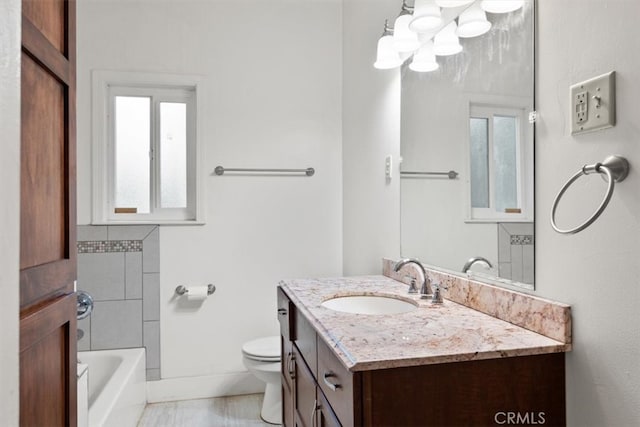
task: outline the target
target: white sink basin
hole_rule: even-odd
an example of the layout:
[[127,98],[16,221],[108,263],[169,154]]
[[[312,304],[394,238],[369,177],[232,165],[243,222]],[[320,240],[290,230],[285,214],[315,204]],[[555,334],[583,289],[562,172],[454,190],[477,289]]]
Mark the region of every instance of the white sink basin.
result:
[[407,312],[415,310],[417,306],[410,302],[394,298],[382,296],[375,296],[365,295],[363,296],[349,296],[332,298],[323,302],[320,306],[336,311],[357,314],[371,314],[376,315],[395,314]]

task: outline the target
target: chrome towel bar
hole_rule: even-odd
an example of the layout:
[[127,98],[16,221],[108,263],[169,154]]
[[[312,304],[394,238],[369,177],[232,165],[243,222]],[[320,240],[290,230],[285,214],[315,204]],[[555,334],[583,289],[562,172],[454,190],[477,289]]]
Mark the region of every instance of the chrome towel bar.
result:
[[[551,225],[556,232],[563,234],[574,234],[579,232],[590,226],[602,213],[607,206],[612,196],[616,182],[621,182],[627,177],[629,169],[628,161],[624,157],[613,155],[606,158],[602,163],[598,163],[591,165],[585,165],[567,181],[555,197],[551,212]],[[595,172],[606,175],[608,183],[607,191],[600,205],[591,217],[580,225],[572,229],[560,229],[557,225],[555,219],[556,212],[559,202],[569,186],[582,176],[590,174]]]
[[302,173],[310,177],[315,174],[315,169],[310,167],[305,169],[280,169],[258,168],[225,168],[222,166],[218,166],[214,169],[215,175],[222,175],[226,172],[238,172],[261,173],[288,174],[297,173]]
[[450,179],[456,179],[459,174],[452,170],[451,171],[445,172],[433,172],[411,171],[402,171],[400,172],[401,176],[446,176]]

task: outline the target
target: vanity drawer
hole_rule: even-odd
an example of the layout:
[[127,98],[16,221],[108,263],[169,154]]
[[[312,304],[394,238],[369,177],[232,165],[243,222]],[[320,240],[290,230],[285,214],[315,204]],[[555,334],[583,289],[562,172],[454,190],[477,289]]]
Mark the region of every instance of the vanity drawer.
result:
[[326,343],[322,339],[318,339],[318,377],[317,381],[328,402],[342,424],[345,427],[354,425],[354,385],[353,374],[346,369]]
[[279,286],[277,289],[277,311],[281,334],[286,340],[295,340],[294,315],[295,307],[288,297]]

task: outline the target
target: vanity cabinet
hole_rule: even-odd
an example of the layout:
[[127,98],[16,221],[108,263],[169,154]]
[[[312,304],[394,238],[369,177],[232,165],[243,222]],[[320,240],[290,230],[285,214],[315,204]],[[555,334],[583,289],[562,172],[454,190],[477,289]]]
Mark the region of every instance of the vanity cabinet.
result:
[[416,426],[493,426],[505,424],[550,425],[565,425],[565,386],[564,353],[553,353],[530,356],[496,358],[492,359],[355,371],[350,371],[303,314],[289,299],[284,291],[278,288],[278,308],[287,308],[287,315],[280,317],[283,358],[282,382],[283,410],[283,424],[287,427],[341,426],[345,427]]

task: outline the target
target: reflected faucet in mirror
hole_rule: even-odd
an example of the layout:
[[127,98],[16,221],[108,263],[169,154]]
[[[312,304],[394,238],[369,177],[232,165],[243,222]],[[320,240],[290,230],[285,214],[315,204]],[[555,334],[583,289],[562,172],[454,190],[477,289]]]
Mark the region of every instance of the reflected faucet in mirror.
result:
[[[394,271],[397,272],[405,266],[405,265],[410,264],[416,265],[420,271],[422,275],[422,283],[420,292],[421,298],[425,298],[432,293],[429,281],[424,267],[419,260],[412,258],[406,258],[408,259],[403,259],[397,262],[394,267]],[[409,293],[417,293],[414,287],[409,287]]]
[[467,273],[470,268],[476,263],[482,263],[486,264],[489,268],[493,268],[493,266],[487,258],[476,256],[478,257],[473,257],[468,260],[464,265],[462,269],[462,273]]

